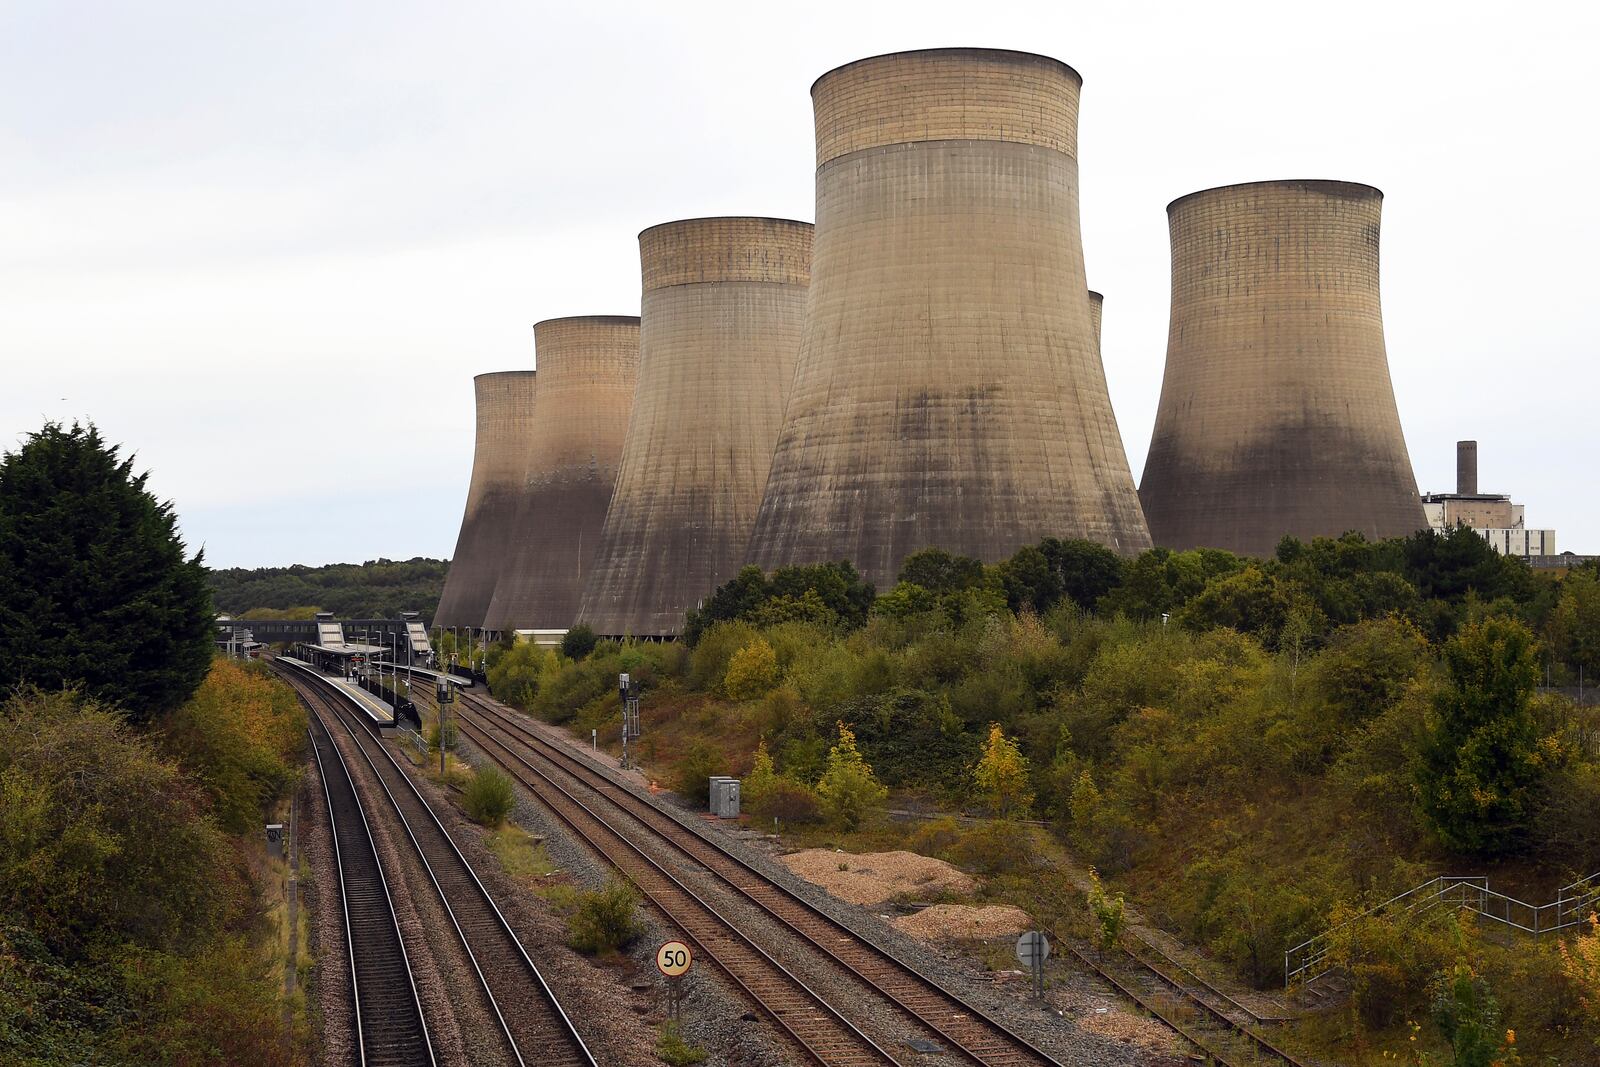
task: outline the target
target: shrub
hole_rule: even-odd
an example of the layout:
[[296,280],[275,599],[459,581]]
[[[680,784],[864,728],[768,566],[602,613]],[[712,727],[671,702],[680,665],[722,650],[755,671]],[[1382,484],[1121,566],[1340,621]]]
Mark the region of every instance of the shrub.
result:
[[575,910],[568,916],[569,944],[578,951],[592,955],[620,950],[633,943],[644,931],[637,914],[639,898],[633,886],[614,879],[603,889],[577,893]]
[[838,725],[838,743],[829,750],[827,765],[817,790],[828,818],[837,828],[847,831],[858,829],[887,798],[887,790],[876,781],[869,766],[856,748],[855,734],[841,721]]
[[580,624],[568,630],[563,636],[561,644],[561,654],[569,659],[582,660],[595,650],[598,639],[593,629],[586,625]]
[[778,666],[774,648],[764,639],[758,636],[748,644],[738,650],[730,659],[723,681],[723,689],[729,697],[735,700],[749,700],[760,696],[772,689],[778,682]]
[[476,772],[466,788],[463,802],[468,817],[481,825],[498,826],[513,811],[515,800],[511,778],[496,767],[485,767]]
[[681,796],[701,806],[709,802],[709,777],[722,771],[724,763],[723,755],[706,740],[695,740],[675,765],[675,787]]
[[440,717],[428,726],[427,737],[430,752],[435,755],[439,754],[442,739],[443,747],[448,751],[453,751],[458,747],[459,733],[458,725],[454,719]]
[[1012,873],[1029,869],[1035,865],[1038,850],[1033,829],[1023,824],[1008,820],[1000,820],[976,827],[966,832],[951,850],[951,858],[959,865],[991,876]]
[[772,790],[776,786],[778,779],[766,742],[763,740],[758,743],[751,770],[744,778],[741,784],[741,804],[753,811]]
[[759,800],[749,805],[750,814],[764,823],[776,820],[782,825],[816,824],[820,818],[820,803],[815,790],[800,782],[780,776]]
[[673,1067],[688,1067],[703,1062],[707,1057],[706,1051],[699,1046],[688,1042],[682,1035],[678,1025],[675,1021],[669,1020],[662,1025],[655,1051],[661,1060]]
[[943,816],[923,823],[907,838],[906,849],[919,854],[938,857],[948,856],[964,835],[960,822],[952,816]]
[[1090,914],[1096,950],[1102,960],[1107,950],[1115,948],[1119,943],[1126,924],[1125,901],[1122,894],[1107,894],[1096,871],[1090,869],[1091,886],[1087,894],[1087,903]]
[[749,623],[742,621],[730,621],[715,624],[705,631],[694,646],[689,663],[689,685],[697,691],[710,691],[722,683],[725,678],[732,659],[737,652],[760,637],[759,632]]
[[988,739],[974,774],[976,784],[986,795],[992,806],[1002,818],[1026,814],[1033,798],[1028,783],[1028,761],[1021,753],[1015,740],[1006,738],[999,725],[991,723]]

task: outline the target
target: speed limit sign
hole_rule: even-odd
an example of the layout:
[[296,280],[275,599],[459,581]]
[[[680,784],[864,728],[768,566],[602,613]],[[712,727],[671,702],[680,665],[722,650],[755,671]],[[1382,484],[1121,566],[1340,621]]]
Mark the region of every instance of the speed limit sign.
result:
[[692,961],[692,954],[689,946],[681,941],[672,940],[663,944],[656,954],[656,964],[661,973],[670,978],[678,978],[685,974],[690,968]]

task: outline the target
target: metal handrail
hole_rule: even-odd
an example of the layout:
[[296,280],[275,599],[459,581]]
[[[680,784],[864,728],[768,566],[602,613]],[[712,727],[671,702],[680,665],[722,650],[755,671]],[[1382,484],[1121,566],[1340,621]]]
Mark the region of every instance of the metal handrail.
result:
[[1436,877],[1365,910],[1350,919],[1285,951],[1285,983],[1288,988],[1298,977],[1308,984],[1328,974],[1331,967],[1306,975],[1325,961],[1329,950],[1328,939],[1333,932],[1356,921],[1387,910],[1413,897],[1404,907],[1407,912],[1427,911],[1447,901],[1483,917],[1537,937],[1579,925],[1600,907],[1600,872],[1560,888],[1554,901],[1536,906],[1490,889],[1487,876],[1477,875]]

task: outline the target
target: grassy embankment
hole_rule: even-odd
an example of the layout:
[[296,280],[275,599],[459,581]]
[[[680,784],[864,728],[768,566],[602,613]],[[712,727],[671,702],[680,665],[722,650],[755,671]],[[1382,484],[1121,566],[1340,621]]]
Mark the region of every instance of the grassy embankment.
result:
[[[1216,975],[1267,991],[1282,983],[1283,950],[1363,906],[1438,873],[1489,872],[1495,886],[1541,903],[1560,885],[1600,867],[1600,715],[1532,690],[1530,628],[1558,648],[1561,606],[1592,595],[1592,578],[1531,585],[1495,560],[1410,559],[1390,570],[1250,564],[1209,555],[1195,562],[1201,577],[1157,605],[1173,618],[1133,617],[1151,587],[1138,562],[1113,582],[1093,612],[1066,599],[1042,615],[1007,604],[1004,565],[933,601],[898,585],[857,622],[769,617],[773,598],[699,630],[695,646],[604,643],[580,660],[520,647],[495,652],[490,674],[497,693],[586,738],[591,728],[615,751],[618,670],[645,681],[643,761],[652,777],[694,797],[709,773],[749,774],[761,742],[774,761],[775,786],[746,802],[763,825],[777,816],[789,841],[859,850],[902,846],[951,860],[983,878],[972,900],[1013,902],[1054,923],[1084,923],[1076,881],[1091,864],[1151,922],[1205,952]],[[1349,1063],[1374,1063],[1444,1045],[1435,1003],[1457,966],[1470,966],[1499,1002],[1497,1026],[1516,1031],[1524,1057],[1583,1063],[1598,1033],[1590,988],[1562,961],[1557,941],[1508,937],[1445,913],[1418,923],[1365,923],[1340,949],[1356,984],[1349,1010],[1296,1026],[1294,1041]],[[974,776],[990,723],[1019,742],[1037,832],[1008,819],[968,825],[872,818],[855,830],[826,823],[825,780],[838,722],[849,724],[894,807],[984,813],[993,801]],[[1499,768],[1437,767],[1441,755],[1499,744]],[[1450,740],[1476,714],[1495,736]],[[1462,788],[1441,795],[1440,773]],[[1187,561],[1167,557],[1165,579]]]

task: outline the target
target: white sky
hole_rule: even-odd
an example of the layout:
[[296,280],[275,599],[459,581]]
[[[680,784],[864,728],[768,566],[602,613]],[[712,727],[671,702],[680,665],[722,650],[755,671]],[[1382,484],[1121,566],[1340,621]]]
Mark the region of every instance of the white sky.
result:
[[1600,552],[1596,406],[1600,6],[1591,4],[1227,3],[911,3],[704,4],[0,2],[0,448],[51,418],[87,417],[138,455],[214,567],[450,554],[471,466],[473,373],[532,366],[532,321],[567,314],[638,313],[637,231],[666,220],[719,213],[814,217],[810,82],[837,64],[888,51],[958,44],[1023,49],[1060,57],[1085,76],[1080,149],[1084,238],[1090,284],[1106,294],[1103,350],[1112,394],[1136,478],[1148,445],[1165,357],[1169,274],[1165,203],[1201,187],[1280,177],[1363,181],[1384,189],[1383,286],[1388,350],[1405,430],[1421,489],[1452,490],[1455,439],[1478,438],[1482,487],[1525,501],[1530,525],[1556,528],[1559,548]]

